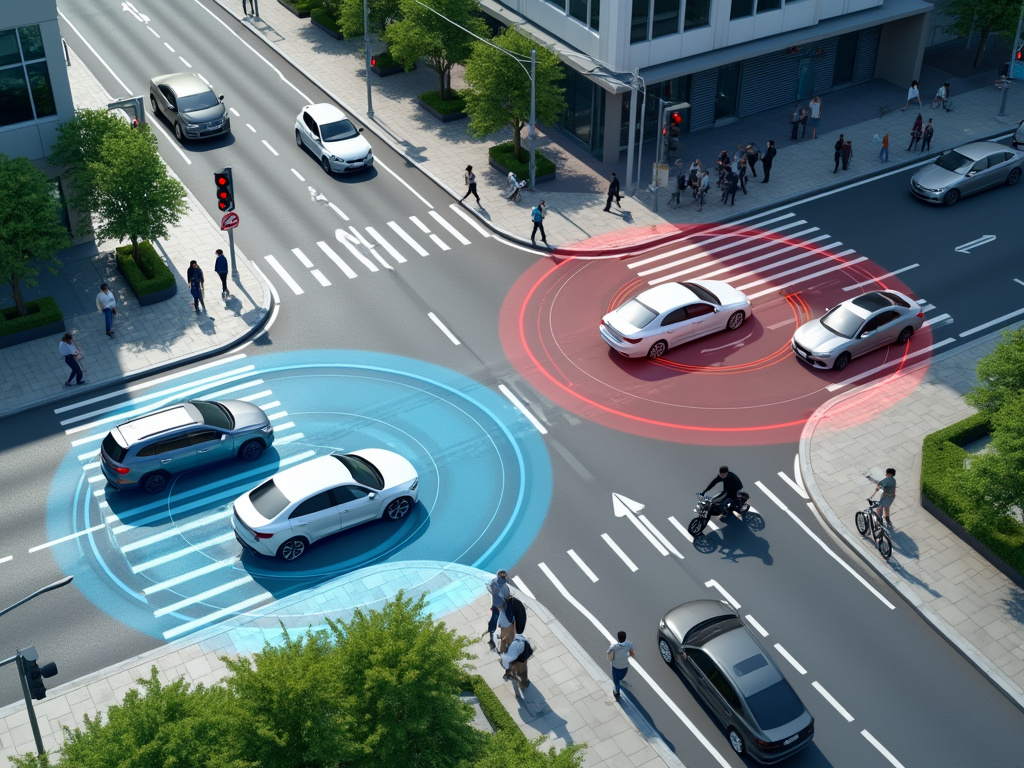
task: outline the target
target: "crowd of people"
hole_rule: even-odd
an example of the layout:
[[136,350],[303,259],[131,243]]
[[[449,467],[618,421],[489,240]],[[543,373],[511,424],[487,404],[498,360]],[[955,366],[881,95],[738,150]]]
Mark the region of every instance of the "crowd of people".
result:
[[713,184],[721,193],[721,203],[734,205],[737,192],[747,193],[748,177],[757,178],[756,164],[761,161],[763,176],[762,183],[767,183],[776,151],[773,141],[768,141],[766,150],[763,154],[755,143],[740,145],[730,157],[728,150],[722,150],[712,167],[705,167],[700,159],[694,159],[687,169],[683,160],[675,160],[676,180],[675,191],[669,201],[677,205],[681,204],[683,194],[687,192],[702,205]]

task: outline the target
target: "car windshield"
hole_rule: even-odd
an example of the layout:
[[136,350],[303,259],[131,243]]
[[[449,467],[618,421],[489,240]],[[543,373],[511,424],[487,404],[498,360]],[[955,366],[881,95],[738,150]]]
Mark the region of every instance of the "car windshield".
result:
[[358,132],[354,125],[347,119],[343,119],[332,123],[322,124],[320,127],[322,141],[340,141],[352,138],[358,134]]
[[269,479],[249,493],[249,500],[258,513],[268,520],[272,520],[288,506],[289,501],[282,491],[278,488],[273,479]]
[[769,731],[791,722],[801,716],[805,711],[801,702],[788,683],[783,679],[754,694],[746,696],[746,700],[752,715],[762,730]]
[[863,322],[862,318],[845,306],[840,305],[824,315],[820,321],[825,328],[842,337],[849,339],[853,338]]
[[683,283],[684,286],[694,293],[697,297],[706,302],[719,306],[721,306],[722,303],[717,296],[704,287],[695,283]]
[[623,321],[637,328],[644,328],[657,317],[657,313],[652,310],[635,299],[628,302],[616,311],[617,317]]
[[954,150],[941,155],[936,159],[935,163],[937,166],[949,171],[964,174],[976,162]]
[[356,482],[368,487],[379,490],[384,487],[384,479],[380,472],[371,464],[365,460],[355,455],[340,455],[334,454],[335,458],[339,460],[349,471]]
[[219,403],[212,401],[205,401],[195,400],[189,402],[200,412],[204,424],[215,427],[229,430],[234,427],[234,421],[229,411]]
[[219,104],[219,100],[212,91],[207,91],[202,93],[183,96],[178,99],[178,112],[183,113],[196,112],[214,107]]

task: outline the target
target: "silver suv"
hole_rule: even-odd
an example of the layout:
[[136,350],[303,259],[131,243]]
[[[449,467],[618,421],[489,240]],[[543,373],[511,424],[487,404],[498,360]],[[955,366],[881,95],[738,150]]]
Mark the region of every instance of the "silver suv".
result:
[[238,400],[210,401],[194,400],[165,408],[118,425],[103,440],[100,453],[102,471],[110,486],[116,489],[140,488],[148,493],[159,493],[165,489],[171,474],[236,457],[249,462],[256,461],[273,441],[273,428],[264,412],[257,406]]

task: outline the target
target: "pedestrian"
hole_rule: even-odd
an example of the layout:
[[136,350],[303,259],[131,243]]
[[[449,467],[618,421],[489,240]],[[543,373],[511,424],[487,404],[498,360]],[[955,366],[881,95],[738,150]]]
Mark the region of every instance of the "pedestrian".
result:
[[839,137],[834,146],[834,169],[833,173],[836,174],[839,168],[843,146],[845,141],[844,134],[840,134]]
[[922,137],[921,152],[929,150],[934,131],[932,118],[929,118],[927,124],[923,127]]
[[618,642],[611,645],[607,652],[607,657],[611,664],[614,687],[613,697],[617,700],[621,697],[621,683],[629,670],[629,658],[635,657],[635,651],[632,643],[626,640],[627,635],[626,631],[618,631],[617,636]]
[[801,133],[800,138],[802,139],[806,137],[806,132],[809,120],[810,114],[809,110],[805,108],[801,107],[800,114]]
[[243,9],[243,16],[248,16],[249,14],[248,8],[251,6],[249,5],[255,1],[253,0],[242,0]]
[[810,116],[809,122],[812,130],[812,138],[817,139],[816,131],[820,121],[822,106],[822,99],[818,96],[816,96],[811,99],[809,106]]
[[891,528],[890,509],[891,505],[895,498],[896,492],[896,483],[895,478],[896,470],[893,468],[887,468],[883,479],[877,482],[876,487],[870,498],[874,498],[875,494],[881,491],[881,496],[879,500],[879,507],[884,515],[883,519],[883,523]]
[[495,650],[494,633],[497,627],[500,613],[503,605],[512,594],[507,584],[507,571],[500,570],[496,573],[496,577],[489,582],[486,587],[492,598],[491,612],[487,627],[487,634],[489,638],[489,646],[491,650]]
[[609,212],[611,204],[614,200],[619,208],[621,208],[620,197],[619,193],[620,185],[615,173],[616,172],[612,172],[607,195],[606,205],[604,211]]
[[945,106],[949,96],[949,83],[947,82],[938,88],[931,106],[934,109],[940,106]]
[[509,597],[500,609],[498,616],[497,628],[499,631],[499,636],[498,645],[496,651],[499,655],[505,653],[510,646],[514,638],[516,632],[515,619],[513,608],[513,602],[515,598]]
[[922,137],[922,115],[919,113],[912,127],[910,144],[906,150],[911,151],[915,148]]
[[905,111],[909,108],[910,102],[916,100],[920,108],[924,109],[920,97],[919,84],[917,80],[912,80],[912,81],[908,89],[907,101],[905,106],[900,111]]
[[735,206],[735,198],[738,187],[738,175],[730,168],[726,175],[723,185],[723,191],[722,200],[723,204],[731,199],[731,205]]
[[841,152],[842,168],[844,171],[848,169],[850,161],[852,157],[852,142],[848,139],[843,145]]
[[742,192],[746,195],[747,193],[746,185],[747,177],[747,165],[746,156],[744,155],[739,161],[737,168],[737,175]]
[[723,183],[726,173],[730,166],[731,161],[727,151],[723,149],[718,157],[716,161],[716,166],[718,174],[718,178],[717,182],[719,186]]
[[229,297],[230,295],[227,284],[227,278],[229,270],[228,265],[228,261],[221,249],[217,249],[214,269],[215,273],[219,275],[222,285],[222,298]]
[[506,670],[503,679],[507,681],[513,679],[524,689],[528,688],[530,684],[528,677],[528,660],[533,654],[533,646],[524,635],[518,632],[514,636],[512,642],[500,659],[501,666]]
[[534,247],[536,247],[536,235],[539,230],[543,243],[547,246],[546,234],[544,229],[543,220],[546,214],[545,201],[541,200],[539,204],[532,209],[531,213],[531,217],[533,224],[533,229],[531,235],[531,240]]
[[203,271],[195,260],[192,260],[187,271],[186,277],[193,300],[195,311],[199,315],[199,307],[201,303],[204,311],[206,310],[204,298],[204,288],[205,284]]
[[757,178],[756,169],[756,163],[760,156],[760,152],[754,143],[748,143],[745,148],[747,162],[752,178]]
[[790,117],[791,133],[791,140],[796,141],[798,138],[798,131],[800,126],[801,114],[801,108],[798,103]]
[[116,314],[116,299],[113,293],[109,289],[108,284],[104,283],[100,285],[100,290],[96,297],[96,303],[98,311],[104,315],[106,335],[112,339],[114,335],[112,328],[113,319]]
[[879,154],[879,158],[881,162],[888,162],[889,146],[889,135],[887,132],[882,138],[882,144],[881,149]]
[[64,358],[65,362],[72,371],[65,384],[65,387],[71,386],[73,378],[78,385],[84,384],[84,372],[78,361],[82,358],[82,354],[74,342],[71,333],[65,333],[59,345],[59,352]]
[[464,201],[471,193],[474,196],[479,207],[480,203],[480,199],[477,190],[477,181],[472,169],[472,165],[467,165],[465,171],[464,179],[468,189],[466,194],[460,200],[460,202]]
[[681,160],[676,160],[676,167],[678,172],[676,178],[676,190],[670,198],[669,202],[675,201],[677,206],[681,204],[681,194],[687,187],[689,183],[687,175]]
[[695,158],[688,171],[688,185],[692,188],[699,180],[703,171],[702,163],[699,159]]
[[772,140],[768,140],[766,150],[761,160],[764,177],[761,183],[768,183],[774,158],[777,153],[775,146],[775,142]]

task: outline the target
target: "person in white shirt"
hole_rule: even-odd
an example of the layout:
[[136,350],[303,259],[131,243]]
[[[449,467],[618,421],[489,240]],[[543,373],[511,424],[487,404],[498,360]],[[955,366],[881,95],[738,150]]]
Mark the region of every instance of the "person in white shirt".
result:
[[507,670],[503,678],[506,681],[515,678],[523,690],[529,687],[527,660],[518,660],[526,649],[527,637],[517,632],[506,652],[501,655],[500,662],[502,667]]
[[618,631],[617,636],[618,642],[611,645],[607,652],[607,656],[612,666],[612,677],[614,684],[614,690],[613,695],[616,700],[620,699],[621,689],[621,683],[629,669],[629,659],[635,656],[634,645],[626,639],[627,635],[625,631]]
[[84,372],[78,362],[81,354],[76,345],[74,344],[72,334],[65,333],[59,345],[59,353],[63,356],[66,363],[71,370],[71,374],[67,380],[65,386],[71,386],[72,380],[77,379],[76,383],[79,385],[84,384]]
[[106,335],[113,339],[113,333],[112,328],[113,318],[116,313],[116,299],[113,293],[109,289],[108,284],[104,283],[100,286],[100,291],[96,297],[96,304],[99,312],[103,314],[105,319]]
[[515,636],[515,628],[514,615],[511,608],[511,598],[506,600],[499,613],[497,626],[500,631],[498,646],[496,650],[497,654],[502,654],[506,652],[510,646]]

